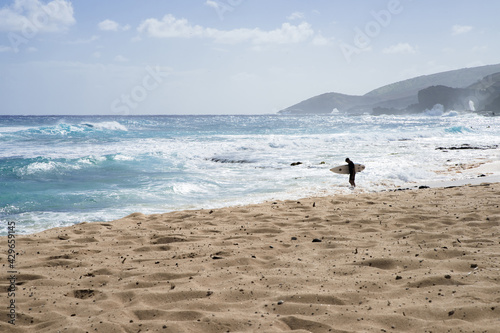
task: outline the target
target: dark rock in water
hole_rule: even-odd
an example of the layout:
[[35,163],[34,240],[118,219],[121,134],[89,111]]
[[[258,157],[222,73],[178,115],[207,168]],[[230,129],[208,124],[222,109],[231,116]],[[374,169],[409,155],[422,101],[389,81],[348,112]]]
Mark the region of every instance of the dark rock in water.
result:
[[214,158],[208,159],[207,160],[218,163],[226,163],[239,164],[248,163],[252,163],[251,161],[247,160],[235,160],[223,158],[219,158],[215,157]]
[[461,146],[443,147],[437,147],[436,150],[441,150],[445,151],[450,150],[478,150],[497,149],[498,147],[498,145],[485,146],[472,146],[468,144],[462,144]]
[[419,186],[418,189],[426,189],[431,187],[424,185],[423,185],[421,186]]
[[292,166],[302,165],[301,164],[303,163],[301,162],[295,162],[290,164]]
[[478,177],[486,177],[486,175],[484,174],[480,174],[482,175],[478,175]]

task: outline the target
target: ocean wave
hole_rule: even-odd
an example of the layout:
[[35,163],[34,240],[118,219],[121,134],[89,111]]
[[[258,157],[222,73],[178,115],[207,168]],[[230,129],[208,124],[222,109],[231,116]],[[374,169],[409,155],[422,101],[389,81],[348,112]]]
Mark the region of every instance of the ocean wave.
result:
[[474,131],[470,128],[463,126],[455,126],[448,128],[444,129],[444,131],[447,133],[456,134],[469,133]]
[[30,127],[26,127],[12,126],[0,126],[0,135],[2,135],[2,133],[11,133],[18,132],[24,130],[30,129]]
[[428,116],[442,116],[444,113],[444,106],[440,104],[436,104],[430,109],[426,109],[423,113],[423,115]]
[[432,109],[426,109],[423,113],[424,116],[437,117],[456,117],[460,115],[460,113],[456,111],[452,110],[448,111],[445,111],[444,106],[440,104],[437,104],[432,107]]
[[18,177],[23,178],[28,177],[49,176],[59,176],[93,166],[98,166],[103,162],[115,159],[117,157],[112,155],[108,156],[86,156],[74,159],[52,159],[44,157],[40,157],[29,159],[22,159],[23,166],[13,166],[13,173]]
[[204,184],[198,183],[200,184],[191,183],[185,182],[187,183],[174,183],[171,187],[174,193],[178,195],[201,195],[213,192],[216,188],[217,186],[209,184]]
[[16,213],[20,211],[20,208],[16,206],[12,205],[5,205],[7,206],[0,207],[0,215],[3,214],[12,214]]
[[[21,177],[25,176],[29,176],[39,174],[53,173],[55,171],[60,171],[61,168],[63,168],[63,164],[58,162],[51,161],[39,162],[34,162],[27,165],[16,170],[16,174]],[[79,168],[76,166],[72,166],[73,170]],[[67,169],[68,165],[64,165],[64,169]]]
[[120,131],[125,132],[129,130],[126,127],[118,122],[114,121],[109,122],[89,123],[71,124],[61,123],[54,125],[31,128],[21,130],[13,133],[18,135],[29,136],[36,136],[40,135],[45,136],[64,136],[85,135],[93,133],[111,132]]
[[450,111],[446,113],[443,114],[444,117],[455,117],[459,116],[459,112],[455,111],[451,110],[453,111]]
[[80,125],[85,126],[99,130],[103,130],[122,131],[128,131],[128,128],[116,121],[108,121],[110,122],[90,123],[84,123]]
[[116,161],[133,161],[136,159],[132,156],[120,154],[116,154],[117,155],[113,155],[111,158]]

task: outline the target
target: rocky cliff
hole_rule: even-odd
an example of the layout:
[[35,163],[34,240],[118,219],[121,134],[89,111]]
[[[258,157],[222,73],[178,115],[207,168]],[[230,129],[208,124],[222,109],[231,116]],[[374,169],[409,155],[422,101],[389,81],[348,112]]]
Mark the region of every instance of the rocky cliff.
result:
[[432,108],[435,104],[442,104],[445,110],[474,111],[487,111],[500,112],[500,73],[495,73],[486,76],[465,88],[453,88],[445,86],[433,86],[423,89],[418,92],[418,105],[419,109],[423,110]]
[[361,96],[348,95],[337,93],[327,93],[310,98],[280,111],[279,114],[329,114],[333,111],[355,115],[367,113],[372,114],[401,114],[422,112],[427,109],[431,109],[435,104],[442,104],[446,110],[469,111],[492,111],[500,113],[500,64],[462,69],[418,77],[384,86]]

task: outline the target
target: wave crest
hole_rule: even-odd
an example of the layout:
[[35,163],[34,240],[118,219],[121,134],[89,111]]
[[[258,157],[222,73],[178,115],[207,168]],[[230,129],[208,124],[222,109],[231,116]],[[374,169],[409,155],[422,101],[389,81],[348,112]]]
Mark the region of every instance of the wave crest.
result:
[[94,132],[98,132],[100,133],[108,131],[128,131],[128,129],[123,125],[116,121],[112,121],[108,122],[90,123],[73,124],[61,123],[56,125],[48,126],[44,126],[22,130],[15,133],[21,135],[36,135],[59,136],[63,136],[82,135],[90,134]]

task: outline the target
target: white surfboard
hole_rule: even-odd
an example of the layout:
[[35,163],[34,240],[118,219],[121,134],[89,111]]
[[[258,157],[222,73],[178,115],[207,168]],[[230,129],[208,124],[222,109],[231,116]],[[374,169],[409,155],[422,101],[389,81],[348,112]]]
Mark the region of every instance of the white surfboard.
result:
[[[349,174],[349,168],[347,164],[339,166],[337,166],[335,167],[330,169],[330,171],[335,173],[342,174]],[[363,171],[365,168],[365,166],[361,164],[355,163],[355,167],[356,173]]]

